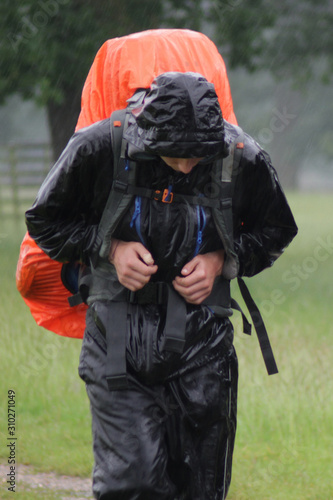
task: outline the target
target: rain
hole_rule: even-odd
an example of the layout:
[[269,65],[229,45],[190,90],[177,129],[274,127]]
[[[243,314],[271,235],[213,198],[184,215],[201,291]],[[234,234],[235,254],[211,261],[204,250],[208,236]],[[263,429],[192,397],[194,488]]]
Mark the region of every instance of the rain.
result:
[[[227,500],[302,500],[333,498],[333,488],[330,476],[332,468],[333,0],[0,0],[0,255],[3,275],[3,301],[0,307],[2,376],[1,393],[6,400],[10,390],[16,393],[20,445],[14,458],[19,469],[23,464],[32,468],[28,471],[89,478],[92,465],[88,411],[84,390],[76,374],[80,350],[79,341],[58,336],[37,326],[17,290],[14,281],[21,242],[26,232],[24,213],[33,203],[39,187],[75,132],[81,109],[81,93],[97,52],[107,40],[151,29],[189,29],[203,33],[214,42],[225,63],[238,125],[267,152],[289,201],[300,231],[290,249],[268,273],[250,282],[272,335],[281,372],[272,381],[266,380],[251,340],[243,340],[239,320],[235,319],[235,342],[240,364],[240,400],[233,477]],[[47,498],[53,485],[34,486],[30,498]],[[0,447],[0,470],[7,473],[10,466],[4,444]],[[57,492],[53,498],[71,499],[75,495],[66,482],[64,494]],[[0,422],[7,439],[7,417],[3,411]],[[30,496],[28,483],[22,480],[21,491]],[[84,498],[92,498],[89,489],[79,492]],[[15,482],[17,492],[20,491],[20,481]],[[6,489],[5,478],[0,487]]]

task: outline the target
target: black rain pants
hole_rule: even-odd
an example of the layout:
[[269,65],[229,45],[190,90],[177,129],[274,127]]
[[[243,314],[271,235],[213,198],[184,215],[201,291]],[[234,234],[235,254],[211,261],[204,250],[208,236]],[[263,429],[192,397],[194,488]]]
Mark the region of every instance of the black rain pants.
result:
[[[216,347],[214,352],[204,364],[198,362],[190,371],[150,384],[143,383],[134,371],[130,371],[130,384],[128,390],[109,391],[105,378],[106,340],[93,322],[87,318],[87,328],[84,336],[80,358],[79,373],[85,383],[91,407],[94,457],[93,492],[97,500],[222,500],[226,498],[231,479],[232,456],[236,429],[237,385],[237,358],[232,344],[227,351]],[[232,329],[231,323],[226,319],[226,328]]]

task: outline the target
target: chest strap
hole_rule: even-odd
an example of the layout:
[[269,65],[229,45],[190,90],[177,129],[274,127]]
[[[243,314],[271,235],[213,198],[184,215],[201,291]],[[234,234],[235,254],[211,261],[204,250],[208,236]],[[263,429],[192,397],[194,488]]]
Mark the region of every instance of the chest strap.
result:
[[115,191],[124,195],[128,194],[134,196],[145,197],[154,200],[169,204],[174,203],[188,203],[193,205],[197,205],[214,208],[220,207],[224,205],[224,201],[217,198],[210,198],[203,196],[195,196],[182,194],[171,192],[167,189],[162,190],[157,190],[128,184],[115,180],[111,188]]

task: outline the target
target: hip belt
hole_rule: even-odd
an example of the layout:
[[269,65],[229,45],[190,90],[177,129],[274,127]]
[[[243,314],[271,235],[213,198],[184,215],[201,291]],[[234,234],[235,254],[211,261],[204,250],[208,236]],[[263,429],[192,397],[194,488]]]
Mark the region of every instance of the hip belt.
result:
[[[80,282],[80,292],[70,300],[70,305],[75,305],[85,297],[88,305],[93,305],[96,324],[105,336],[107,343],[107,379],[110,390],[126,389],[128,387],[126,371],[126,339],[128,304],[166,304],[167,310],[164,349],[179,353],[183,351],[185,340],[186,316],[186,302],[173,288],[171,284],[160,282],[150,282],[140,290],[132,292],[121,285],[115,275],[102,269],[94,269],[93,273],[87,273]],[[251,316],[258,338],[266,368],[269,375],[278,373],[277,367],[264,322],[260,313],[242,277],[237,279],[242,296]],[[218,317],[228,317],[232,315],[232,308],[240,311],[242,315],[244,333],[251,334],[251,326],[239,305],[230,295],[230,281],[219,277],[215,282],[211,295],[202,303],[211,309]]]
[[[166,306],[166,317],[163,350],[182,354],[185,342],[186,319],[187,315],[186,302],[174,289],[171,284],[160,282],[150,282],[140,290],[133,292],[127,289],[114,280],[100,276],[94,276],[91,282],[89,297],[89,303],[91,304],[95,323],[106,339],[107,347],[106,379],[110,391],[126,389],[128,384],[126,365],[126,339],[128,304],[157,304]],[[211,295],[202,303],[209,306],[219,317],[227,317],[232,315],[230,292],[230,282],[221,278],[215,283]]]

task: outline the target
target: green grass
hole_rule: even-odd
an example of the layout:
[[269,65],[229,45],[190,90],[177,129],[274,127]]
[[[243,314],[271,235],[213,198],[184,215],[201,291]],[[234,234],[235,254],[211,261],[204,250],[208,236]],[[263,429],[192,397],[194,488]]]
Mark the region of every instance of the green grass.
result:
[[286,252],[271,269],[247,282],[264,316],[279,368],[280,374],[267,377],[256,339],[242,335],[239,320],[235,322],[236,336],[235,343],[239,356],[240,366],[238,430],[234,460],[233,480],[229,500],[325,500],[333,497],[333,484],[331,478],[333,463],[331,448],[333,429],[333,387],[332,374],[333,356],[332,345],[333,321],[332,302],[333,248],[323,247],[322,243],[333,242],[332,195],[291,194],[289,198],[299,229],[299,234]]
[[[61,491],[52,492],[51,490],[47,490],[43,488],[35,488],[33,489],[29,488],[27,489],[23,486],[16,490],[19,500],[58,500],[64,498],[69,497],[70,493],[66,492],[59,492]],[[13,498],[13,493],[9,491],[3,491],[1,498],[3,500],[9,500]]]
[[[0,234],[1,274],[1,306],[0,313],[1,335],[1,371],[0,392],[3,403],[7,400],[7,392],[11,389],[16,391],[17,433],[17,460],[21,463],[34,465],[36,470],[90,476],[92,459],[90,420],[89,407],[84,386],[77,374],[77,368],[81,341],[60,337],[37,326],[16,289],[15,282],[15,272],[20,242],[24,233],[24,227],[7,221],[1,225]],[[0,416],[1,443],[7,440],[6,403]],[[7,458],[6,449],[3,445],[0,450],[0,459],[4,464]]]
[[[43,487],[40,485],[29,486],[26,484],[20,483],[19,478],[18,480],[16,489],[16,493],[19,499],[20,500],[57,500],[81,498],[82,500],[82,496],[79,497],[72,492],[67,490],[60,490],[58,489],[54,491],[50,488]],[[0,496],[1,500],[13,500],[13,491],[8,491],[5,487]]]
[[[331,195],[316,195],[291,193],[288,197],[299,226],[299,234],[286,252],[272,268],[246,282],[263,313],[280,372],[279,375],[267,376],[255,334],[250,337],[241,334],[239,314],[234,314],[235,340],[240,367],[238,428],[234,458],[233,479],[228,500],[327,500],[333,497],[332,469],[333,402],[332,351],[333,315],[333,251],[328,244],[333,241],[333,199]],[[90,418],[84,386],[76,374],[81,341],[62,338],[37,327],[15,288],[15,269],[20,241],[25,230],[5,220],[0,227],[1,281],[1,350],[0,359],[2,374],[0,384],[1,398],[6,402],[8,389],[16,390],[17,412],[17,459],[20,463],[31,464],[38,470],[89,476],[92,464]],[[5,404],[0,416],[1,434],[0,461],[6,464],[7,452],[4,444],[7,438],[6,409]],[[235,289],[235,296],[239,300],[239,292]]]

